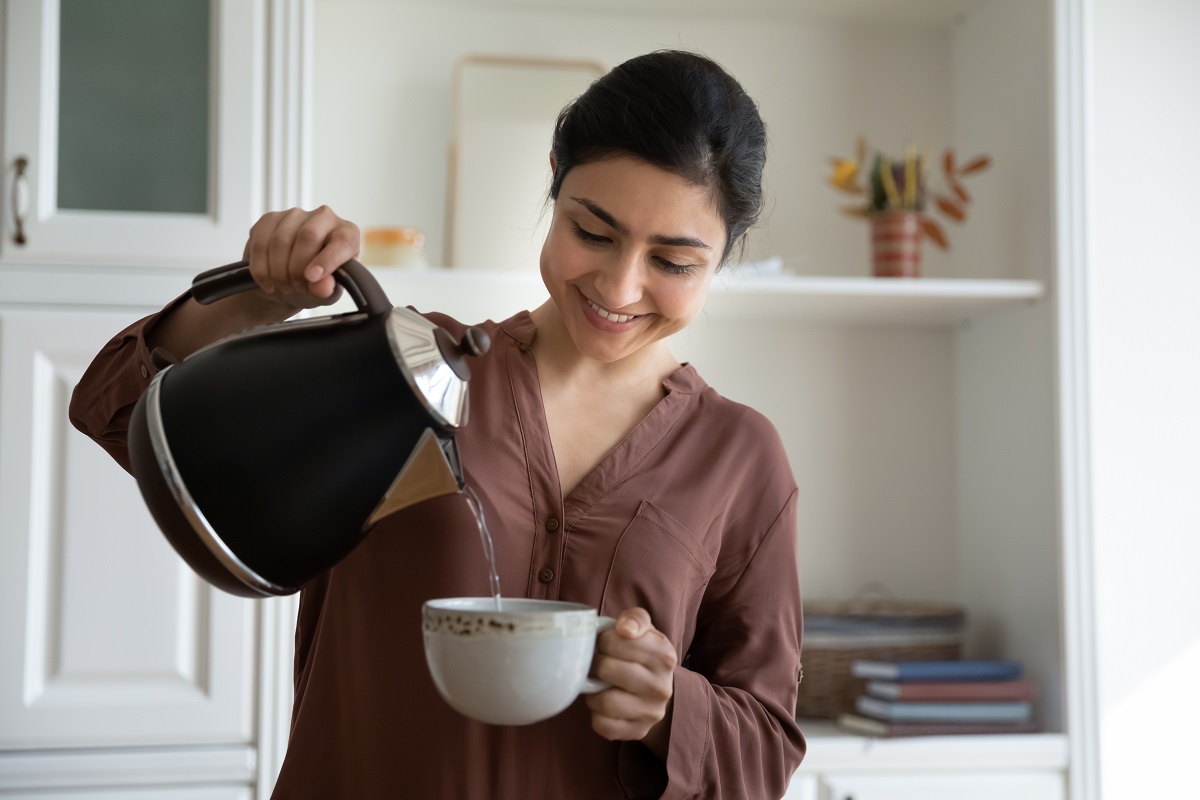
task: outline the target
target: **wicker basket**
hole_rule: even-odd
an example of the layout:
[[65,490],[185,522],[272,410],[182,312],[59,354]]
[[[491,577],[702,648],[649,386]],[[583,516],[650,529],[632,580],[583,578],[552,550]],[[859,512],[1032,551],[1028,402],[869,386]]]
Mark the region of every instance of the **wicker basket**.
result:
[[943,604],[856,599],[846,602],[806,602],[804,610],[806,629],[802,655],[803,669],[798,694],[796,713],[798,717],[832,719],[842,713],[854,711],[856,699],[864,690],[865,681],[851,676],[851,664],[856,660],[911,661],[955,660],[962,657],[963,629],[966,615],[960,607]]

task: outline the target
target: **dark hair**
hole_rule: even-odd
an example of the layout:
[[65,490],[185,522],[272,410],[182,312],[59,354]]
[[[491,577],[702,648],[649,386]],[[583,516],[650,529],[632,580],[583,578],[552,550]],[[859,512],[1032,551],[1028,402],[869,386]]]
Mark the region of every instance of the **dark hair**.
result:
[[562,110],[556,122],[552,146],[555,168],[549,195],[556,201],[565,175],[574,167],[620,155],[630,155],[710,189],[726,228],[727,239],[722,261],[730,254],[733,243],[755,224],[763,208],[762,175],[766,154],[766,131],[755,103],[729,73],[709,58],[689,52],[666,50],[639,56],[622,63],[592,83],[586,91]]

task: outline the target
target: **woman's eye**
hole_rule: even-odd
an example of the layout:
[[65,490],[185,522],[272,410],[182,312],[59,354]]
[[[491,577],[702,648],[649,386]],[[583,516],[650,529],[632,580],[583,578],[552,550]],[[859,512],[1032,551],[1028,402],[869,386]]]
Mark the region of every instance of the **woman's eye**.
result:
[[574,234],[581,240],[590,244],[604,244],[610,242],[609,238],[601,235],[595,234],[583,228],[577,223],[572,222],[572,227]]
[[660,257],[657,260],[664,271],[673,274],[681,275],[691,273],[694,269],[692,265],[684,264],[679,264]]
[[[599,246],[607,245],[612,243],[612,239],[606,236],[594,233],[584,228],[576,222],[572,221],[571,228],[574,235],[582,241],[590,245]],[[677,263],[657,255],[654,260],[658,263],[661,269],[669,274],[684,275],[692,273],[695,269],[694,265]]]

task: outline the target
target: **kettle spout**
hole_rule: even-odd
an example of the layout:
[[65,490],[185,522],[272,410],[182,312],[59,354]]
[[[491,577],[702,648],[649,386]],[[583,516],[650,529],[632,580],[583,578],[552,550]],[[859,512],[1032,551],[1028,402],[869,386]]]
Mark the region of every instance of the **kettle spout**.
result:
[[464,484],[456,444],[453,438],[441,439],[433,429],[426,429],[398,475],[364,525],[364,529],[372,526],[381,519],[397,511],[428,499],[454,494],[460,491]]

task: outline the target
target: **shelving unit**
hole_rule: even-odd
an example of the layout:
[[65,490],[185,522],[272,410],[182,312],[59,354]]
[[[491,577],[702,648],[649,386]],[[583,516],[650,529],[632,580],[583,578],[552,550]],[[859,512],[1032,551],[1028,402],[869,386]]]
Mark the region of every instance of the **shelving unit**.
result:
[[[959,603],[969,612],[968,655],[1019,659],[1042,690],[1037,710],[1047,733],[1008,737],[938,737],[882,742],[844,734],[832,723],[803,720],[810,751],[787,797],[808,800],[928,798],[1062,798],[1070,791],[1056,451],[1056,284],[1053,165],[1054,0],[760,0],[736,6],[723,0],[655,4],[533,0],[496,5],[457,0],[449,3],[317,4],[317,108],[313,195],[361,224],[415,224],[424,228],[438,258],[444,173],[438,161],[413,162],[405,153],[422,145],[421,131],[394,122],[375,102],[383,91],[402,105],[425,101],[429,84],[446,81],[455,58],[505,47],[529,56],[561,56],[555,42],[571,41],[571,53],[612,64],[657,47],[680,46],[704,50],[738,75],[767,116],[772,150],[767,169],[772,205],[745,256],[752,265],[776,257],[801,274],[760,274],[735,267],[716,276],[704,311],[672,347],[719,391],[764,413],[779,429],[803,495],[799,535],[801,588],[808,599],[845,599],[867,580],[882,580],[898,597]],[[838,197],[824,185],[829,155],[846,154],[859,134],[888,151],[910,142],[993,156],[995,166],[974,184],[970,221],[948,230],[952,251],[926,248],[924,278],[873,280],[862,222],[837,215]],[[446,311],[464,320],[499,319],[546,296],[534,270],[521,274],[434,270],[427,273],[378,272],[392,301]],[[445,46],[415,56],[395,55],[388,36],[367,34],[414,22],[445,35]],[[346,92],[353,58],[377,58],[387,72]],[[355,130],[329,122],[350,113],[362,114]],[[363,131],[387,131],[387,147],[373,143]]]

